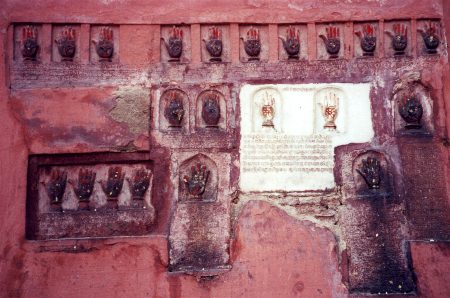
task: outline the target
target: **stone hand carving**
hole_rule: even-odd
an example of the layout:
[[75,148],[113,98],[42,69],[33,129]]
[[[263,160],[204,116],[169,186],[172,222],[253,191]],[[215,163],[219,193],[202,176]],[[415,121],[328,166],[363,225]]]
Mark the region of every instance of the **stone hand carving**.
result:
[[80,169],[78,175],[78,179],[75,183],[71,180],[69,180],[69,182],[72,186],[75,193],[79,201],[89,201],[90,198],[93,192],[96,177],[96,173],[91,170],[85,169],[86,170]]
[[335,121],[338,115],[339,107],[339,96],[334,93],[331,92],[327,95],[325,95],[323,102],[319,103],[321,107],[322,114],[325,120],[325,123],[323,127],[326,129],[336,129],[336,126]]
[[367,159],[363,159],[362,162],[360,169],[356,169],[357,172],[362,176],[366,183],[369,189],[378,189],[380,188],[381,180],[381,168],[379,160],[375,158],[369,157]]
[[207,50],[211,57],[210,60],[212,62],[218,62],[222,61],[221,57],[223,48],[222,36],[222,32],[220,28],[213,26],[215,27],[210,27],[208,31],[208,40],[203,39],[204,42]]
[[100,181],[102,188],[104,192],[107,196],[109,201],[110,200],[117,200],[117,198],[121,192],[125,175],[125,173],[122,173],[122,168],[120,167],[110,167],[108,171],[108,178],[106,182],[102,181]]
[[389,31],[385,31],[392,39],[392,46],[395,52],[395,55],[403,55],[407,46],[408,42],[407,33],[407,28],[408,27],[403,24],[394,24],[393,26],[393,30],[394,32]]
[[173,26],[170,30],[169,34],[169,38],[167,42],[163,37],[161,39],[164,43],[168,53],[171,59],[170,58],[169,62],[176,62],[180,61],[180,58],[182,54],[183,48],[183,31],[180,27]]
[[59,53],[62,57],[62,61],[73,61],[73,59],[75,55],[76,49],[75,31],[76,30],[71,27],[66,26],[63,29],[60,33],[59,37],[55,41],[57,45]]
[[130,187],[130,190],[132,195],[132,199],[137,200],[143,200],[146,192],[149,187],[152,174],[143,168],[142,168],[135,170],[132,178],[133,179],[131,179],[127,177],[127,181]]
[[53,204],[60,204],[62,201],[63,196],[65,191],[67,179],[67,173],[66,171],[56,170],[52,170],[51,173],[50,180],[47,182],[46,187],[47,194],[50,199],[50,203]]
[[201,199],[206,187],[206,183],[207,183],[210,172],[205,166],[199,163],[195,166],[192,166],[191,171],[191,176],[184,176],[183,181],[185,184],[188,193],[191,198],[196,199]]
[[267,127],[274,127],[273,119],[274,119],[275,114],[275,110],[274,106],[275,104],[275,100],[272,96],[272,95],[267,92],[266,92],[263,99],[263,103],[261,109],[261,116],[262,114],[264,120],[263,121],[262,126]]
[[100,57],[100,61],[111,61],[114,51],[113,29],[110,27],[101,27],[100,30],[99,37],[98,41],[92,40],[92,42],[95,46],[96,51],[98,56]]
[[405,98],[404,103],[399,108],[399,112],[401,116],[406,123],[405,128],[408,129],[419,129],[423,126],[420,124],[422,117],[423,113],[423,109],[419,99],[414,96],[413,97]]
[[339,28],[338,28],[334,26],[330,26],[326,28],[326,36],[322,34],[318,36],[323,40],[327,53],[328,53],[330,58],[337,58],[340,50],[341,45],[340,42],[340,35]]
[[300,43],[299,30],[292,26],[289,26],[286,30],[286,39],[282,38],[284,37],[279,36],[279,38],[282,42],[285,50],[288,55],[288,59],[299,59],[300,45]]
[[259,31],[257,28],[251,27],[247,32],[246,38],[245,40],[242,36],[241,39],[244,44],[244,49],[247,55],[249,56],[248,61],[255,61],[259,60],[259,56],[261,51],[261,44]]
[[420,32],[424,41],[426,52],[430,54],[434,54],[437,53],[437,49],[440,43],[440,41],[438,33],[437,26],[435,23],[430,22],[429,23],[427,26],[426,24],[424,29],[417,29],[418,32]]
[[202,110],[202,117],[207,126],[217,126],[218,123],[220,119],[220,98],[218,94],[213,93],[209,93],[205,99],[204,100]]
[[36,60],[37,52],[38,54],[39,46],[37,40],[37,28],[33,26],[26,26],[22,28],[22,47],[21,51],[23,59],[26,60]]
[[376,37],[374,33],[374,29],[372,25],[370,24],[364,24],[362,32],[360,31],[355,32],[355,34],[359,37],[360,41],[360,44],[363,51],[363,56],[373,56],[376,48]]
[[183,100],[182,100],[181,96],[178,92],[174,91],[170,91],[167,96],[166,105],[164,112],[164,114],[171,127],[180,127],[181,125],[184,114]]

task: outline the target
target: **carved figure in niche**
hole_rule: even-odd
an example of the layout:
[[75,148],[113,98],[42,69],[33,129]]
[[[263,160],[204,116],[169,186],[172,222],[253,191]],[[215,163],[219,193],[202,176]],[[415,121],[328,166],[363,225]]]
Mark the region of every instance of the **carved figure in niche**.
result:
[[274,120],[275,112],[274,106],[275,104],[275,100],[272,96],[272,95],[267,92],[266,91],[263,100],[263,104],[261,108],[261,113],[263,117],[263,121],[262,126],[267,127],[274,127],[273,118]]
[[259,61],[259,57],[261,50],[261,44],[259,31],[257,28],[251,27],[247,32],[246,38],[245,40],[242,36],[241,39],[244,44],[244,49],[247,55],[249,56],[248,61]]
[[408,42],[407,33],[407,26],[398,23],[393,25],[394,34],[390,31],[386,30],[385,32],[392,38],[392,46],[394,50],[394,54],[397,55],[403,55],[405,52],[405,48],[406,50]]
[[195,166],[191,166],[191,176],[183,176],[183,182],[185,183],[188,194],[191,198],[201,200],[202,196],[205,191],[206,185],[210,172],[205,165],[199,163]]
[[180,93],[176,91],[170,91],[167,95],[166,105],[165,107],[164,114],[171,127],[181,127],[181,125],[184,114],[183,100]]
[[62,59],[62,61],[73,61],[74,55],[75,57],[76,47],[75,35],[76,33],[74,28],[67,26],[63,28],[63,29],[60,33],[59,37],[54,41],[57,45],[59,54],[61,55]]
[[358,31],[354,33],[359,37],[360,41],[360,44],[363,51],[363,56],[373,56],[376,48],[376,37],[374,33],[374,29],[372,25],[370,24],[364,24],[363,27],[363,31]]
[[212,127],[217,127],[218,123],[220,119],[220,98],[218,94],[210,92],[205,97],[203,102],[202,113],[202,117],[207,126]]
[[288,55],[288,59],[299,59],[300,45],[300,43],[299,30],[292,26],[289,26],[286,30],[286,39],[283,39],[283,37],[279,36],[279,38],[282,42],[285,50]]
[[173,26],[170,30],[169,34],[169,38],[167,42],[165,40],[162,36],[161,39],[164,43],[168,53],[171,59],[170,58],[169,62],[176,62],[180,61],[180,58],[182,54],[183,48],[183,31],[180,27]]
[[405,97],[403,101],[399,107],[399,112],[404,121],[406,122],[405,129],[419,129],[423,126],[420,123],[422,118],[423,112],[423,108],[421,104],[419,99],[415,96],[411,96],[409,97]]
[[339,107],[339,96],[334,93],[330,92],[329,94],[324,97],[323,101],[318,104],[322,107],[321,108],[322,114],[324,118],[325,122],[324,126],[322,126],[326,129],[336,129],[336,125],[335,122],[338,115]]
[[212,62],[218,62],[222,61],[221,57],[223,48],[222,35],[222,31],[220,28],[213,26],[208,29],[208,35],[209,39],[207,40],[203,39],[204,42],[207,50],[211,57],[210,60]]
[[134,172],[132,179],[127,178],[127,181],[130,187],[131,192],[133,201],[134,200],[143,200],[146,192],[149,187],[152,174],[149,172],[144,168],[140,168],[135,171]]
[[340,42],[340,35],[339,28],[338,28],[334,26],[330,26],[326,28],[326,36],[322,34],[318,36],[323,40],[327,53],[329,54],[329,58],[338,58],[338,54],[340,50],[341,45]]
[[440,43],[440,41],[437,28],[438,28],[438,25],[430,21],[428,25],[427,26],[426,24],[424,29],[420,28],[416,30],[421,33],[425,45],[426,51],[429,54],[433,54],[437,53],[437,49]]
[[37,40],[37,28],[33,26],[26,26],[22,28],[22,48],[21,52],[24,59],[25,60],[36,60],[37,52],[38,54],[39,46]]
[[98,56],[100,57],[99,61],[111,61],[114,51],[113,30],[111,27],[101,27],[100,30],[99,37],[98,41],[92,40],[92,42],[95,46],[96,51]]
[[56,170],[52,170],[51,172],[50,179],[47,183],[46,186],[46,190],[47,194],[50,199],[50,203],[53,204],[57,205],[61,204],[65,190],[66,186],[67,178],[67,173],[66,171]]
[[381,184],[381,175],[382,169],[380,165],[380,161],[376,158],[372,157],[368,157],[367,159],[363,159],[362,162],[360,169],[356,169],[357,172],[362,176],[366,183],[369,189],[379,189]]
[[101,183],[102,188],[104,192],[107,196],[109,201],[110,200],[117,200],[117,198],[121,192],[122,191],[123,183],[125,177],[125,173],[122,173],[122,168],[120,167],[110,167],[108,170],[108,178],[106,182],[106,184],[104,181],[100,181]]
[[85,169],[86,170],[80,169],[78,175],[78,179],[75,183],[71,180],[69,180],[69,182],[72,186],[75,193],[77,197],[80,202],[88,202],[93,192],[96,177],[96,173],[91,170]]

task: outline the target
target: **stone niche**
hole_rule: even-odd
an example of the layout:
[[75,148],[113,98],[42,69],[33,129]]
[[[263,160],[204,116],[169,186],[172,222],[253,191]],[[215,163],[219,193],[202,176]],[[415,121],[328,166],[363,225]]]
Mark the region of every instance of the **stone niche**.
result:
[[27,217],[27,239],[45,239],[91,237],[101,237],[125,235],[141,235],[149,233],[155,219],[155,210],[152,203],[153,162],[145,159],[145,154],[124,154],[99,154],[60,156],[30,156],[28,174]]
[[240,94],[241,106],[240,185],[241,191],[298,191],[331,189],[335,187],[334,172],[334,148],[344,144],[370,142],[374,135],[369,94],[371,84],[337,84],[255,85],[243,85]]

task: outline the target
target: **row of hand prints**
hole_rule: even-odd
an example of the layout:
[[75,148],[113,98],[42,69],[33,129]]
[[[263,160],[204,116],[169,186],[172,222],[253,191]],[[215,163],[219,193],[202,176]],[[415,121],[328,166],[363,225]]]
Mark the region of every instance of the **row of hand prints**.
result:
[[[57,46],[58,52],[61,57],[61,61],[73,61],[78,48],[75,27],[65,26],[56,37],[54,41]],[[161,41],[164,45],[169,57],[169,62],[179,62],[186,45],[184,32],[182,27],[174,26],[169,30],[168,37],[161,37]],[[113,27],[106,26],[100,28],[97,34],[97,39],[92,41],[100,62],[110,62],[115,52]],[[224,49],[224,35],[220,26],[210,26],[208,30],[208,38],[203,40],[204,46],[208,53],[210,62],[221,62]],[[21,51],[24,60],[35,60],[41,47],[38,41],[38,30],[36,26],[29,25],[22,28]],[[263,41],[258,27],[251,26],[241,38],[248,61],[259,61],[263,45]],[[426,54],[436,54],[441,41],[440,23],[430,21],[416,30],[421,34]],[[300,29],[291,25],[286,28],[285,35],[279,37],[289,60],[298,60],[300,56],[300,50],[302,46]],[[339,57],[343,40],[342,40],[339,26],[330,25],[325,28],[324,34],[317,34],[323,41],[323,45],[331,59]],[[362,25],[361,29],[354,32],[360,41],[360,46],[363,52],[363,56],[373,56],[377,46],[377,31],[375,25],[370,23]],[[404,55],[408,45],[408,26],[403,23],[394,23],[391,30],[385,30],[386,34],[391,37],[391,44],[395,55]]]

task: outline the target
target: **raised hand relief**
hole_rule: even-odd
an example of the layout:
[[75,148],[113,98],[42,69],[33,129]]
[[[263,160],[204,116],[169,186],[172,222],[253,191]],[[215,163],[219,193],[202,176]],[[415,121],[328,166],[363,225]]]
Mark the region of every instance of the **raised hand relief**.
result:
[[164,114],[171,127],[181,127],[181,125],[184,114],[183,100],[180,94],[176,91],[170,91],[167,95],[166,105],[165,107]]
[[94,43],[97,55],[100,57],[100,61],[111,61],[114,51],[113,29],[110,27],[102,27],[100,29],[98,41],[92,40],[93,44]]
[[381,184],[381,167],[380,163],[378,159],[371,157],[366,158],[368,159],[363,159],[362,162],[360,169],[356,169],[357,172],[362,176],[366,183],[369,189],[379,189]]
[[162,36],[161,39],[164,43],[168,53],[171,59],[170,58],[169,62],[177,62],[179,61],[183,51],[183,31],[180,27],[173,26],[170,30],[169,34],[169,38],[167,42]]
[[247,32],[245,40],[242,36],[241,39],[244,44],[244,49],[247,55],[249,56],[248,61],[255,61],[259,60],[259,56],[261,51],[261,47],[260,34],[258,29],[253,27],[251,27]]
[[409,97],[405,97],[401,106],[399,106],[399,112],[401,116],[406,123],[405,128],[408,129],[420,129],[422,126],[421,121],[423,114],[423,108],[418,98],[414,96]]
[[71,180],[69,180],[69,182],[72,186],[77,197],[79,201],[89,201],[90,198],[93,192],[96,177],[96,173],[91,170],[85,169],[86,170],[80,169],[78,175],[78,180],[75,182]]
[[37,28],[33,26],[26,26],[22,28],[22,48],[21,50],[22,56],[24,60],[36,60],[37,52],[38,54],[39,46],[37,40]]
[[220,98],[218,94],[214,93],[209,93],[205,98],[203,102],[202,113],[202,117],[207,126],[216,127],[220,119]]
[[120,167],[110,167],[108,171],[108,177],[106,182],[102,181],[100,181],[102,188],[104,192],[108,198],[108,200],[117,200],[117,198],[120,194],[122,190],[124,178],[125,178],[125,173],[122,173],[122,168]]
[[363,56],[373,56],[376,48],[376,37],[374,31],[374,27],[370,24],[364,24],[362,28],[362,32],[360,31],[355,32],[355,34],[359,37],[360,41],[361,48],[363,51]]
[[299,59],[300,45],[300,37],[299,30],[292,26],[289,26],[286,30],[286,35],[285,39],[281,36],[279,36],[279,38],[282,42],[285,50],[288,55],[288,59]]
[[407,32],[407,28],[408,27],[403,24],[398,23],[393,25],[393,32],[389,31],[385,31],[392,39],[392,46],[394,50],[394,54],[397,55],[402,55],[404,54],[408,44]]
[[324,126],[322,126],[326,129],[336,129],[336,125],[335,121],[338,115],[339,107],[339,96],[334,93],[330,92],[329,94],[325,95],[323,101],[319,104],[321,107],[322,114],[324,118],[325,122]]
[[200,200],[205,191],[210,172],[205,166],[199,163],[195,166],[192,166],[191,171],[191,175],[182,177],[185,184],[189,197],[195,199]]
[[73,61],[76,51],[76,38],[75,40],[76,33],[74,28],[67,26],[63,28],[63,29],[60,33],[58,39],[54,40],[57,45],[59,54],[62,58],[62,61]]
[[222,35],[222,30],[219,28],[214,26],[209,28],[208,33],[208,40],[203,39],[204,42],[207,50],[211,57],[210,60],[212,62],[218,62],[222,61],[221,57],[223,48]]
[[417,29],[417,31],[422,34],[421,35],[423,39],[426,51],[429,54],[433,54],[437,53],[437,49],[440,43],[439,33],[438,30],[438,26],[437,24],[430,21],[429,24],[425,24],[424,28],[422,30],[421,28]]
[[53,204],[61,204],[65,190],[66,186],[67,178],[67,173],[66,171],[56,170],[52,170],[50,175],[50,179],[45,185],[48,197],[50,198],[50,203]]
[[129,185],[133,200],[143,200],[146,192],[149,187],[152,173],[143,168],[141,168],[136,170],[133,174],[132,179],[131,179],[127,177],[127,181]]
[[318,36],[323,40],[327,53],[328,53],[330,58],[338,58],[338,54],[340,50],[341,45],[340,40],[340,29],[334,26],[330,26],[326,28],[326,36],[322,34]]

